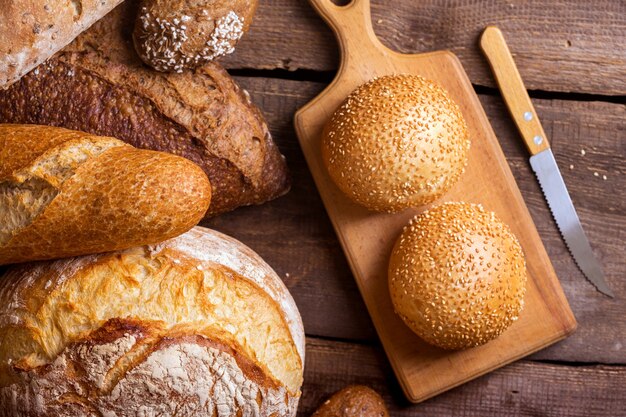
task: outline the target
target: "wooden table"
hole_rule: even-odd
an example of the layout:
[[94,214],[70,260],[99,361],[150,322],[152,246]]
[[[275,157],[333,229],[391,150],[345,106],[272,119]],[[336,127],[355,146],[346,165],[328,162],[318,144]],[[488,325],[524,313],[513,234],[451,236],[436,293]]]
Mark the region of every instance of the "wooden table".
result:
[[[368,384],[383,395],[394,416],[626,416],[626,90],[626,1],[554,1],[372,0],[372,16],[377,33],[386,45],[407,53],[449,48],[458,55],[471,79],[494,128],[579,323],[577,333],[561,343],[423,403],[410,406],[403,397],[381,347],[304,160],[292,127],[293,112],[318,94],[331,80],[336,70],[338,55],[332,33],[304,0],[262,0],[252,28],[233,55],[223,61],[264,112],[282,152],[286,155],[294,181],[291,193],[263,206],[244,208],[204,223],[243,241],[262,255],[285,281],[300,308],[307,335],[307,355],[304,386],[299,415],[308,416],[328,395],[350,383]],[[612,300],[599,294],[583,277],[568,254],[529,165],[528,156],[501,99],[476,42],[485,25],[496,24],[503,30],[540,116],[573,199],[596,254],[604,266],[608,282],[618,297]]]

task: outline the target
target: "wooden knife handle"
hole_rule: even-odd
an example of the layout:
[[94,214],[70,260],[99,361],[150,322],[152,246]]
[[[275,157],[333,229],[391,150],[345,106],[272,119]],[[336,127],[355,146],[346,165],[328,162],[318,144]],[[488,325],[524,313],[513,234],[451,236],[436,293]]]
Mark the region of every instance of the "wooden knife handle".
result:
[[534,155],[549,148],[549,144],[518,70],[501,31],[496,26],[488,26],[484,31],[480,40],[480,45],[492,69],[506,104],[530,153]]

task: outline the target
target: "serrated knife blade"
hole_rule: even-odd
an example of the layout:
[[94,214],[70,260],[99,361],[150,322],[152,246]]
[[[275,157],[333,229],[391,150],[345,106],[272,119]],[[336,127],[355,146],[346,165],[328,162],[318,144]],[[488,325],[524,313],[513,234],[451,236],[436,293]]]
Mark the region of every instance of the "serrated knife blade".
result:
[[585,234],[545,134],[502,33],[497,27],[489,26],[484,31],[480,41],[480,45],[491,67],[505,102],[531,155],[530,164],[538,180],[555,221],[568,249],[582,273],[602,293],[610,297],[614,296],[605,280],[601,266],[593,254],[592,249]]
[[569,250],[578,266],[584,274],[596,287],[601,292],[613,298],[615,296],[605,281],[601,266],[594,256],[591,247],[583,229],[551,149],[549,148],[531,157],[530,164],[537,178],[559,230]]

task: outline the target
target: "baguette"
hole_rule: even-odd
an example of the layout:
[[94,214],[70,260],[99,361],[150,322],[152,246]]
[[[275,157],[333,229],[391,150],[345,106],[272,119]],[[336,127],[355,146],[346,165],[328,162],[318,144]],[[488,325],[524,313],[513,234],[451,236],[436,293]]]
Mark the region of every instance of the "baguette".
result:
[[236,44],[249,27],[259,0],[142,0],[134,29],[133,38],[136,50],[143,61],[157,70],[167,72],[173,71],[181,72],[185,69],[196,68],[220,56],[232,53]]
[[0,124],[0,265],[25,261],[56,258],[123,249],[138,245],[159,242],[189,230],[202,218],[210,203],[210,184],[201,169],[186,159],[165,153],[137,149],[114,138],[100,137],[79,132],[45,126]]
[[6,88],[41,63],[68,44],[78,35],[120,3],[123,0],[84,0],[80,1],[70,0],[1,0],[0,8],[0,88]]
[[188,416],[203,417],[224,416],[295,417],[303,379],[304,335],[301,319],[292,297],[276,273],[253,251],[236,240],[208,229],[197,227],[182,235],[157,245],[132,248],[125,251],[13,266],[0,280],[0,417],[74,416]]
[[71,45],[4,92],[0,91],[0,122],[53,125],[119,139],[139,148],[170,152],[189,159],[201,167],[208,176],[213,188],[213,200],[207,215],[216,215],[243,205],[260,204],[288,192],[290,184],[285,161],[272,139],[263,117],[247,96],[217,63],[210,63],[192,72],[164,74],[146,67],[134,52],[131,34],[137,6],[136,2],[125,2],[76,39]]

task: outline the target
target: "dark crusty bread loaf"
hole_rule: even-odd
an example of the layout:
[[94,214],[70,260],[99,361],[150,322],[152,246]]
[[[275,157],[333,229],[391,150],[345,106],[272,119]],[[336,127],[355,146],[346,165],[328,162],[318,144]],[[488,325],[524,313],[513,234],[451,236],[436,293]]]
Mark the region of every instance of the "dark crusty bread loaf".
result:
[[1,0],[0,5],[0,88],[6,88],[39,64],[72,41],[79,34],[119,4],[123,0]]
[[195,68],[220,56],[232,53],[236,44],[249,27],[259,0],[142,0],[133,34],[133,38],[136,49],[143,61],[157,70],[168,72],[172,71],[181,72],[186,68]]
[[365,386],[357,385],[351,385],[337,392],[322,404],[311,417],[389,417],[388,411],[383,400],[377,392]]
[[130,33],[136,10],[135,2],[121,5],[79,37],[63,51],[30,73],[6,91],[0,91],[0,122],[47,124],[118,138],[136,147],[170,152],[190,159],[202,168],[209,177],[213,190],[213,199],[208,215],[214,215],[244,205],[259,204],[286,193],[290,187],[285,161],[272,139],[261,114],[248,97],[218,64],[210,63],[192,72],[166,74],[157,72],[144,65],[134,51]]
[[295,417],[302,382],[305,355],[303,326],[296,305],[280,278],[256,253],[236,240],[211,230],[197,227],[178,237],[156,245],[131,248],[125,251],[13,266],[0,280],[0,417],[163,417],[167,416],[196,417],[238,416]]
[[166,153],[137,149],[117,139],[47,126],[0,124],[0,265],[31,260],[49,259],[123,249],[138,245],[159,242],[189,230],[202,218],[210,203],[210,184],[201,169],[187,159]]

